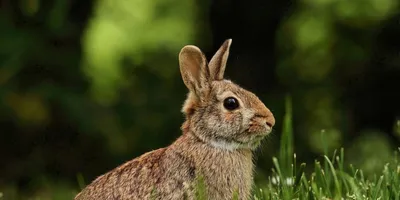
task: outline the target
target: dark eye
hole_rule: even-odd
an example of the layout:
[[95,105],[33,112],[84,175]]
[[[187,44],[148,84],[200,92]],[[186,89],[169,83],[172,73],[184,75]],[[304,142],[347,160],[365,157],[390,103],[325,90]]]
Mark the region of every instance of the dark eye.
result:
[[223,104],[226,109],[229,110],[233,110],[239,107],[239,103],[237,99],[233,97],[229,97],[225,99]]

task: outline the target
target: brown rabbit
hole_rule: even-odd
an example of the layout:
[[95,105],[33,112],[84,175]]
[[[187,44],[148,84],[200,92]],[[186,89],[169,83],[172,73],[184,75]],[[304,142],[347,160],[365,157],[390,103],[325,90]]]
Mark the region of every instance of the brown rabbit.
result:
[[133,199],[160,199],[164,200],[187,199],[194,199],[199,177],[202,177],[207,198],[214,200],[232,199],[235,194],[241,199],[249,199],[253,182],[253,173],[254,167],[252,159],[252,150],[259,146],[261,140],[270,133],[275,123],[274,116],[266,106],[261,102],[257,96],[228,80],[224,80],[223,77],[232,39],[225,41],[209,63],[199,48],[191,45],[185,46],[179,54],[180,69],[183,81],[189,90],[188,96],[181,111],[186,115],[186,120],[181,127],[183,134],[170,146],[149,152],[122,165],[96,179],[76,196],[74,200],[104,200],[119,199],[124,200]]

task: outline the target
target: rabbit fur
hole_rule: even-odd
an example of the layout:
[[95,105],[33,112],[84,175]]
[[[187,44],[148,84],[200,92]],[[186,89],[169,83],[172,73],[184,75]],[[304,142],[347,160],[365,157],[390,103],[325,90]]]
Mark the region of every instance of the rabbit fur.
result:
[[[242,88],[236,84],[223,78],[232,40],[228,39],[222,45],[208,64],[204,55],[198,47],[191,45],[184,46],[179,55],[180,72],[184,83],[189,90],[187,98],[182,109],[186,119],[181,128],[183,134],[169,146],[146,153],[124,164],[97,178],[76,196],[74,200],[114,200],[157,199],[168,200],[195,199],[199,177],[203,182],[207,199],[217,200],[232,199],[235,192],[241,200],[249,200],[253,183],[253,174],[254,168],[252,151],[259,146],[261,140],[270,133],[275,123],[274,116],[270,111],[259,99],[256,95]],[[224,105],[224,101],[229,97],[233,97],[238,105],[236,109],[228,110]]]

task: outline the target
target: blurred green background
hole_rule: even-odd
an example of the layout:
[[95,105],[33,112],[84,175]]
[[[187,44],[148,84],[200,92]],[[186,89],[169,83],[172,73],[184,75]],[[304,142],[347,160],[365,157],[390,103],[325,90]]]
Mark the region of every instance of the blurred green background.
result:
[[[145,152],[168,145],[181,134],[179,127],[184,119],[180,110],[187,93],[178,69],[178,54],[183,45],[192,44],[199,46],[209,59],[226,38],[234,39],[225,76],[257,94],[276,116],[277,127],[257,153],[257,182],[265,181],[271,167],[271,156],[276,155],[279,147],[285,95],[290,94],[293,102],[295,149],[299,161],[311,162],[321,155],[325,147],[330,151],[343,146],[347,153],[346,160],[371,174],[378,171],[400,143],[400,2],[396,0],[312,0],[248,1],[229,0],[209,1],[191,0],[126,0],[108,1],[52,0],[0,0],[0,199],[71,199],[79,189],[79,183],[87,184],[97,176]],[[326,146],[321,143],[321,131],[325,134]]]

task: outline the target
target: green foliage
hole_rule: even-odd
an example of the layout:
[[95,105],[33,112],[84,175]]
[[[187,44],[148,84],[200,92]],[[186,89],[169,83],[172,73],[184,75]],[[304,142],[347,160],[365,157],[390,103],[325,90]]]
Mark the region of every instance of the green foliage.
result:
[[91,92],[96,100],[105,104],[111,104],[118,100],[118,91],[134,78],[124,73],[122,60],[128,58],[129,61],[136,66],[147,66],[151,70],[162,76],[169,78],[175,78],[176,64],[176,58],[169,60],[158,61],[158,59],[147,55],[150,52],[159,51],[160,47],[164,47],[168,53],[177,54],[182,46],[193,41],[194,22],[196,15],[196,9],[193,0],[183,1],[170,0],[168,1],[145,1],[141,0],[119,1],[111,3],[105,0],[100,0],[97,4],[94,17],[89,24],[84,37],[85,59],[84,70],[86,75],[92,79]]
[[[323,148],[327,148],[330,152],[342,146],[352,128],[352,119],[341,97],[347,90],[337,82],[357,80],[362,77],[368,66],[367,62],[378,53],[372,49],[376,45],[376,35],[382,28],[387,20],[399,13],[399,0],[354,0],[350,1],[326,0],[302,0],[295,3],[294,10],[283,19],[279,26],[276,41],[277,49],[280,53],[276,70],[281,82],[292,88],[292,95],[295,100],[293,106],[301,116],[295,117],[295,121],[299,123],[295,127],[300,134],[299,138],[304,144],[309,146],[313,153],[323,153]],[[319,137],[321,130],[325,130],[326,146],[322,147]],[[354,31],[358,34],[348,34]],[[382,67],[380,63],[377,68]],[[366,43],[363,41],[371,41]]]

